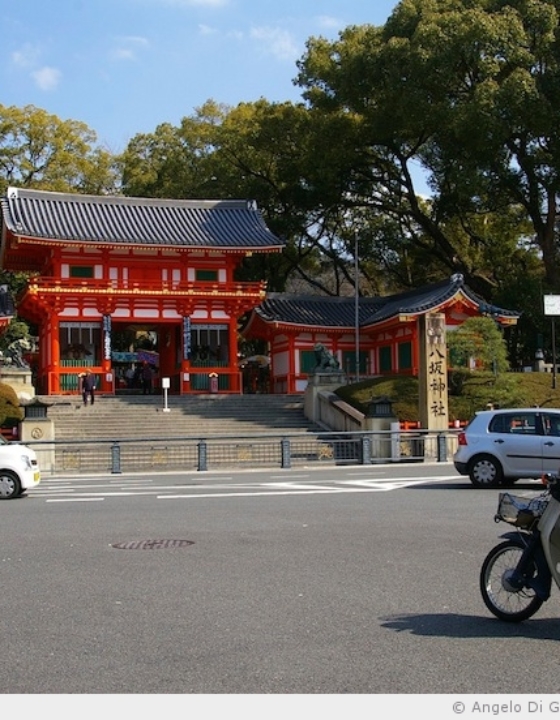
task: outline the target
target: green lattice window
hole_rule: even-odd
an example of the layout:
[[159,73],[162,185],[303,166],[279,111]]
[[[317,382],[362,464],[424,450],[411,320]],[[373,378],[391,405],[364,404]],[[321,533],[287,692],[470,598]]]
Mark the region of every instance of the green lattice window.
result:
[[405,342],[398,345],[398,364],[399,370],[404,370],[412,368],[412,346],[411,342]]
[[300,353],[300,373],[312,373],[317,364],[317,361],[313,350],[301,350]]
[[[343,351],[342,356],[342,361],[343,363],[342,368],[345,372],[354,374],[356,371],[356,354],[354,350],[350,350],[348,351]],[[359,353],[359,372],[361,375],[368,373],[369,369],[367,366],[368,352],[360,350]]]
[[94,278],[94,270],[93,266],[78,266],[72,265],[69,270],[70,278]]
[[379,366],[380,372],[391,372],[393,368],[392,367],[392,357],[391,346],[385,346],[379,348]]
[[195,274],[196,281],[203,282],[213,282],[218,280],[218,271],[216,270],[200,269],[196,269]]

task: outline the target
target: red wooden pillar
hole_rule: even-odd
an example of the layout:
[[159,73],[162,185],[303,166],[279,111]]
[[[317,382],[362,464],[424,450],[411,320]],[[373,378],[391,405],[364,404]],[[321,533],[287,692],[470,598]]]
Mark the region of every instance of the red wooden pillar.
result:
[[[287,393],[292,394],[296,392],[296,362],[295,339],[292,333],[288,337],[288,372]],[[301,368],[299,368],[299,372],[301,373]]]
[[60,331],[59,320],[55,312],[51,312],[47,323],[48,327],[48,339],[50,356],[50,360],[47,366],[48,370],[48,394],[56,394],[60,393],[60,339],[59,335]]
[[241,392],[240,381],[240,374],[238,366],[238,360],[237,356],[238,352],[237,329],[237,321],[236,317],[230,317],[228,335],[229,333],[229,349],[228,347],[229,355],[228,369],[230,374],[230,389],[234,392],[239,393]]
[[107,393],[113,393],[116,386],[117,379],[112,371],[112,367],[111,360],[103,358],[101,363],[101,367],[100,388],[102,392]]

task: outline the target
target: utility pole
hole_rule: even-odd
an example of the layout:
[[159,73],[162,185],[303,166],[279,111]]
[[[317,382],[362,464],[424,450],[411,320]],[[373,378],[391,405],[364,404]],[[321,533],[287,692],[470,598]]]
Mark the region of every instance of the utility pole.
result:
[[358,232],[355,230],[354,265],[355,295],[355,364],[356,382],[360,382],[360,344],[359,335],[360,331],[359,316],[359,260],[358,237]]

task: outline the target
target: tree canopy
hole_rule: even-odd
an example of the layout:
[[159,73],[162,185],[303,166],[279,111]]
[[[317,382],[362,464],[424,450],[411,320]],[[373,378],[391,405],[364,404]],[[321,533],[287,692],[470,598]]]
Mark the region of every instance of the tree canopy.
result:
[[117,159],[108,152],[97,146],[95,133],[82,122],[71,120],[62,121],[56,116],[33,106],[19,108],[0,105],[0,192],[4,193],[9,185],[64,192],[75,192],[95,194],[114,192],[118,187],[119,171]]
[[80,192],[120,192],[138,196],[190,198],[247,198],[256,199],[272,230],[288,242],[283,258],[252,257],[240,271],[244,278],[266,277],[272,290],[299,287],[336,295],[353,292],[355,252],[359,263],[359,292],[372,295],[398,291],[461,272],[471,288],[493,303],[524,312],[517,332],[507,335],[511,357],[531,359],[540,334],[546,333],[542,309],[542,294],[560,291],[560,252],[557,216],[560,164],[559,130],[560,116],[560,0],[400,0],[384,25],[347,26],[334,41],[311,37],[295,71],[303,99],[298,103],[271,103],[263,99],[229,108],[211,99],[176,126],[166,123],[133,138],[122,156],[117,158],[95,146],[95,134],[81,122],[63,121],[36,108],[0,108],[0,183]]
[[[355,202],[390,220],[400,229],[394,243],[397,266],[413,247],[436,259],[439,270],[461,271],[475,289],[487,294],[499,291],[521,261],[536,269],[535,254],[543,260],[544,282],[551,290],[559,287],[556,221],[558,154],[557,131],[560,84],[558,80],[558,2],[538,2],[487,0],[401,0],[384,27],[364,26],[347,28],[334,43],[317,37],[308,40],[306,56],[300,61],[298,81],[310,106],[328,114],[350,116],[359,127],[359,143],[353,159],[348,157],[347,173]],[[424,177],[431,190],[428,203],[419,198],[417,177]]]

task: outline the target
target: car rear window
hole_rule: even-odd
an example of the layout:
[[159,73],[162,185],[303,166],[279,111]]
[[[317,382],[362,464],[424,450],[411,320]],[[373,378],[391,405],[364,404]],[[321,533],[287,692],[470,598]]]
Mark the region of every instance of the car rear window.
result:
[[547,413],[542,415],[542,419],[544,431],[546,435],[560,436],[560,414]]

